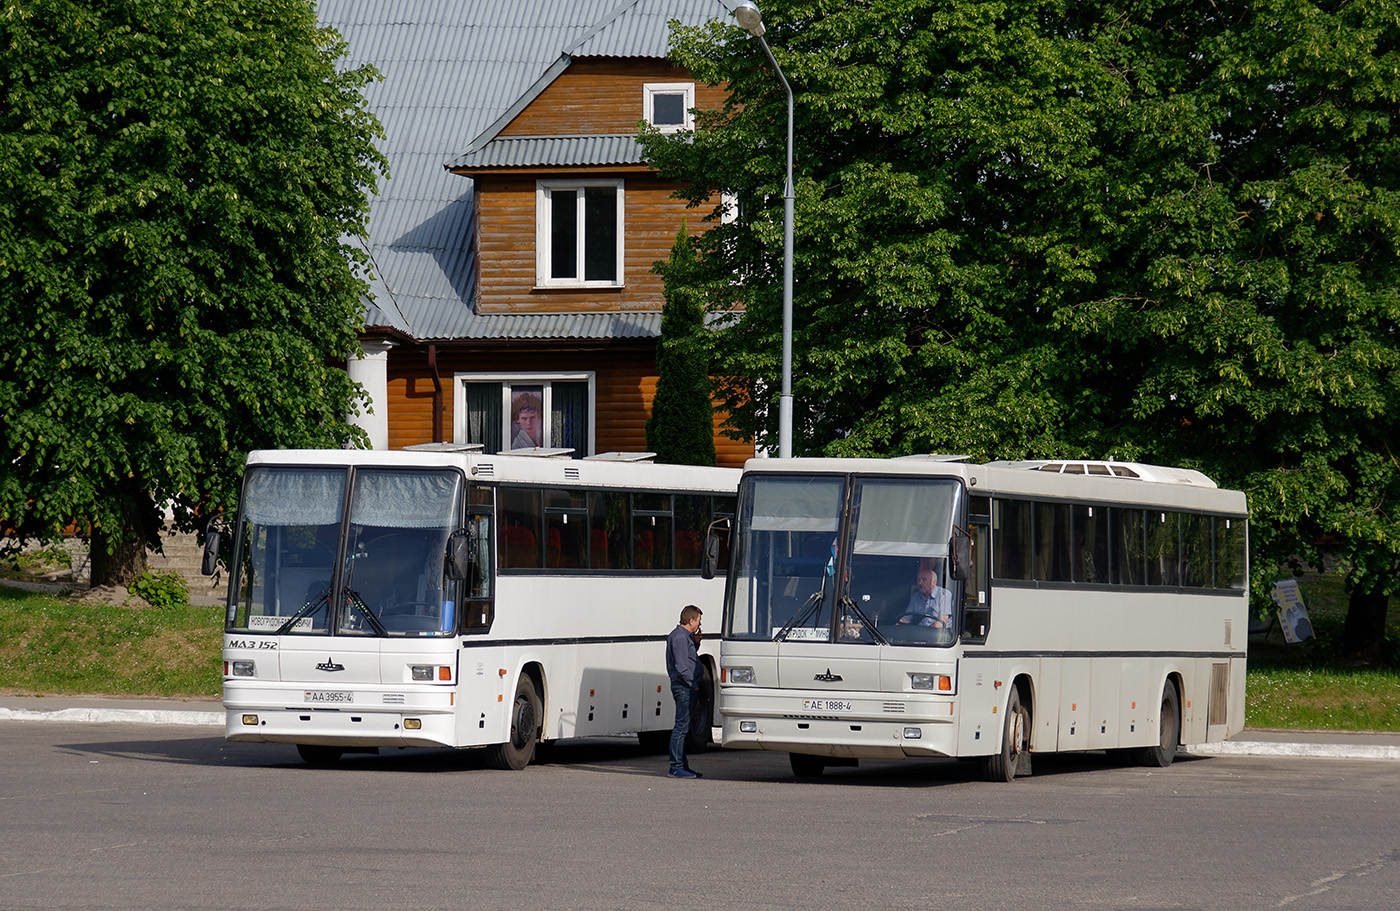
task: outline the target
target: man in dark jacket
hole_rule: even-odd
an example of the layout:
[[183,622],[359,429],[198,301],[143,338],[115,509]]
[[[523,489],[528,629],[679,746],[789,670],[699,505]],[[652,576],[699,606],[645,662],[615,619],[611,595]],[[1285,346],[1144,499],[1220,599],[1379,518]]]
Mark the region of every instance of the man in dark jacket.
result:
[[681,610],[678,626],[667,637],[666,664],[675,706],[675,722],[670,741],[669,758],[669,773],[670,777],[690,779],[703,777],[700,773],[689,769],[686,754],[686,742],[690,727],[692,700],[701,683],[702,673],[697,648],[702,612],[695,605],[688,605]]

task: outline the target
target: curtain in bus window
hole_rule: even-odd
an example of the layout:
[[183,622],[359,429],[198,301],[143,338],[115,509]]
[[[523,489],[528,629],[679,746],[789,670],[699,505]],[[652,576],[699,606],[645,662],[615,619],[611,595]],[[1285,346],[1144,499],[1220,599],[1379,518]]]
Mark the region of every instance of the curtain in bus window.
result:
[[1246,560],[1245,520],[1239,517],[1227,518],[1218,516],[1215,520],[1215,586],[1222,589],[1243,590],[1247,587]]
[[375,469],[360,471],[357,476],[350,520],[352,525],[404,528],[438,528],[455,526],[457,519],[457,502],[460,477],[455,471],[399,471]]
[[1073,579],[1078,582],[1103,584],[1109,581],[1109,529],[1110,509],[1102,506],[1076,505],[1072,507],[1074,546],[1071,554]]
[[248,473],[243,492],[243,511],[246,521],[260,525],[286,525],[305,526],[338,525],[340,521],[346,474],[345,469],[254,469]]
[[1147,584],[1152,585],[1174,586],[1179,584],[1178,517],[1177,513],[1158,510],[1147,510]]
[[573,448],[573,458],[581,458],[590,454],[588,448],[588,382],[554,381],[551,385],[550,429],[550,446],[557,448]]
[[1032,514],[1032,503],[1022,501],[997,499],[993,504],[993,523],[995,546],[995,556],[992,569],[994,578],[1012,580],[1028,580],[1032,579],[1031,570],[1032,538],[1031,534]]
[[502,448],[503,409],[502,405],[503,389],[501,383],[472,383],[465,383],[466,401],[466,442],[483,444],[485,454],[497,454]]
[[560,569],[574,569],[587,566],[587,554],[589,531],[586,496],[584,492],[552,489],[545,491],[545,567]]
[[1113,549],[1111,560],[1112,583],[1122,585],[1145,585],[1145,542],[1144,513],[1143,509],[1114,508],[1112,521]]
[[668,570],[673,568],[671,555],[672,537],[671,494],[646,494],[638,493],[633,495],[632,507],[633,511],[632,566],[639,570]]
[[498,559],[502,569],[521,568],[537,568],[541,567],[540,540],[542,517],[539,490],[503,488],[498,491],[499,514],[499,550]]
[[624,570],[630,567],[629,559],[628,536],[631,525],[630,518],[630,495],[623,493],[592,493],[590,497],[590,550],[590,567],[594,569]]
[[675,568],[679,570],[699,570],[704,539],[710,516],[710,497],[706,495],[678,495],[674,496],[674,515],[675,519],[674,536],[675,547],[674,552]]
[[1211,538],[1212,532],[1211,517],[1193,514],[1181,514],[1181,585],[1189,587],[1210,587],[1213,581],[1212,564],[1213,547]]
[[1037,503],[1035,509],[1035,527],[1036,541],[1034,575],[1037,580],[1051,582],[1071,582],[1070,560],[1071,542],[1070,534],[1069,506],[1065,504]]

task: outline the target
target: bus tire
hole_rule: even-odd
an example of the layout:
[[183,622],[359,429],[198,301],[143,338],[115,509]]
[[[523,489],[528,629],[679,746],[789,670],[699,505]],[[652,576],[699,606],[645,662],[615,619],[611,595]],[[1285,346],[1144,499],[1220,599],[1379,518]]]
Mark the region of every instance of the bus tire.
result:
[[789,755],[791,769],[795,777],[800,779],[809,778],[818,778],[822,776],[827,764],[825,757],[807,754],[791,753]]
[[521,674],[511,708],[509,741],[488,747],[488,759],[491,766],[503,770],[520,770],[526,767],[533,758],[538,741],[539,724],[542,713],[541,704],[533,680],[526,674]]
[[339,748],[319,745],[297,744],[297,751],[303,761],[312,766],[321,767],[328,767],[336,765],[343,754],[343,750]]
[[1021,704],[1018,690],[1013,686],[1010,691],[1003,724],[1003,734],[999,752],[983,759],[983,775],[986,780],[996,782],[1012,782],[1019,771],[1023,771],[1022,764],[1028,754],[1030,730],[1030,716],[1028,710]]
[[1135,753],[1135,760],[1140,767],[1165,768],[1172,763],[1179,743],[1180,735],[1180,705],[1175,683],[1169,680],[1163,690],[1159,721],[1159,741],[1157,745],[1141,748]]
[[713,741],[712,725],[713,721],[714,687],[713,675],[708,664],[702,664],[702,677],[699,690],[695,692],[691,705],[691,723],[687,734],[686,747],[688,753],[704,751]]

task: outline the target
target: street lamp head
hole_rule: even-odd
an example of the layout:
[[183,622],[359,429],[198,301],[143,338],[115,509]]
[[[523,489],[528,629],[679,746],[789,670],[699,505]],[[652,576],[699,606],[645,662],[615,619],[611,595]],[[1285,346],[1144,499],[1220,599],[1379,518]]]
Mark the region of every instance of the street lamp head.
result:
[[755,37],[761,38],[765,33],[766,29],[763,23],[761,13],[758,7],[748,0],[743,0],[733,9],[733,14],[741,27]]

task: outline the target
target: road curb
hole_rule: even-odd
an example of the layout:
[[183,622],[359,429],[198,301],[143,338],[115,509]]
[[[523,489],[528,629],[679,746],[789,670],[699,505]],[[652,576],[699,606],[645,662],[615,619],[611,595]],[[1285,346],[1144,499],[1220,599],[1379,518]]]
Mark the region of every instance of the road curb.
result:
[[1377,745],[1355,745],[1239,741],[1191,745],[1182,749],[1192,754],[1237,756],[1282,756],[1322,758],[1400,760],[1400,747]]
[[69,708],[43,711],[0,707],[0,720],[81,723],[137,723],[200,726],[224,726],[226,716],[221,713],[190,711],[157,710]]

